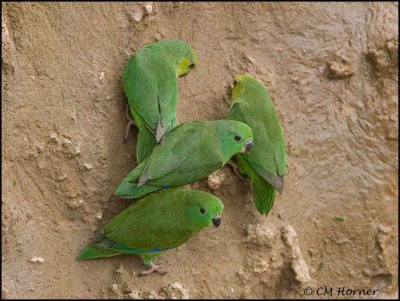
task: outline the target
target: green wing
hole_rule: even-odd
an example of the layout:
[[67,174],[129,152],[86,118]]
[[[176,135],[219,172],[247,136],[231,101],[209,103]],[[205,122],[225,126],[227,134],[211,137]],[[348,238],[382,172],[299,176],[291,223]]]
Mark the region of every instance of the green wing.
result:
[[[184,126],[179,126],[173,130],[173,134],[169,133],[165,139],[164,143],[155,145],[151,154],[126,176],[116,190],[116,194],[128,198],[135,198],[160,189],[165,185],[171,185],[162,178],[171,173],[181,165],[182,165],[188,155],[187,151],[193,143],[198,141],[192,137],[194,137],[198,131],[195,125],[186,125]],[[161,178],[161,182],[156,180]],[[170,181],[174,179],[166,179]],[[181,177],[185,175],[180,174]]]
[[164,134],[174,128],[176,123],[176,111],[178,95],[178,88],[176,75],[174,70],[171,63],[171,65],[166,65],[159,74],[158,97],[159,110],[160,114],[159,121],[156,131],[156,137],[158,142]]
[[166,136],[163,145],[156,148],[149,159],[149,163],[147,167],[148,175],[149,180],[159,179],[172,172],[185,161],[190,154],[188,151],[196,141],[194,137],[198,136],[199,129],[196,127],[197,121],[192,124],[187,124],[183,126],[181,125],[177,127],[170,133]]
[[153,131],[154,136],[160,139],[164,133],[172,129],[175,122],[176,107],[177,105],[178,90],[176,74],[172,63],[168,61],[168,57],[162,54],[162,48],[158,47],[147,47],[130,58],[124,71],[123,80],[124,91],[128,97],[129,104],[132,112],[134,110],[143,120],[144,125]]
[[[151,70],[146,65],[146,59],[142,59],[143,55],[141,51],[130,58],[124,70],[123,77],[123,87],[128,99],[129,105],[131,109],[131,112],[136,122],[153,130],[155,136],[155,130],[159,119],[158,98],[158,85],[157,78],[153,75]],[[141,120],[136,120],[135,111],[143,119]]]
[[184,221],[184,207],[185,201],[183,193],[181,189],[170,189],[151,194],[132,204],[111,220],[104,228],[104,233],[107,238],[111,240],[135,249],[148,250],[162,250],[178,246],[191,237],[192,233],[187,227]]
[[216,140],[213,136],[212,127],[208,122],[188,122],[178,126],[166,136],[164,144],[154,148],[147,167],[147,175],[149,184],[164,186],[164,185],[177,186],[198,180],[206,176],[223,165],[223,158],[220,153],[219,147]]
[[262,98],[259,102],[256,98],[249,101],[236,101],[232,106],[230,112],[229,119],[237,120],[245,123],[250,126],[253,132],[254,140],[253,150],[247,154],[243,154],[243,158],[267,181],[274,186],[277,190],[281,192],[283,188],[283,179],[286,168],[286,160],[285,145],[283,133],[274,109],[271,102],[270,106]]

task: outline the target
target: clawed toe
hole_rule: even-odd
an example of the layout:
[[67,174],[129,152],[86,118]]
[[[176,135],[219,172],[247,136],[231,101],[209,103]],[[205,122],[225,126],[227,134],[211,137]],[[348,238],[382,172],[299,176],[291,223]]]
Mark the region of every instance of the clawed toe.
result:
[[233,162],[232,161],[228,161],[227,163],[232,169],[235,174],[240,180],[244,181],[245,179],[241,174],[239,171],[239,169],[237,165]]
[[135,123],[133,123],[130,121],[129,120],[126,126],[124,141],[125,142],[127,141],[129,133],[131,126],[135,126]]
[[155,265],[154,263],[150,263],[149,265],[149,269],[143,270],[140,274],[140,276],[144,276],[152,274],[154,272],[156,272],[162,275],[166,274],[167,272],[161,267],[163,266]]
[[135,122],[134,121],[131,116],[128,105],[126,105],[125,114],[125,116],[128,121],[125,132],[124,142],[126,142],[128,137],[131,126],[136,126]]

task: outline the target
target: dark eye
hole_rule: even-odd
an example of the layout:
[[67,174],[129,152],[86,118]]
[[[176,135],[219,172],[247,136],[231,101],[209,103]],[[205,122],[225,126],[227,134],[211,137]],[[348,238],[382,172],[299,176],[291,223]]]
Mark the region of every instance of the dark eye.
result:
[[194,68],[195,64],[193,63],[189,65],[189,68],[192,68],[190,69]]
[[234,79],[233,85],[235,86],[237,83],[236,79],[235,81]]
[[206,212],[207,211],[203,208],[200,208],[200,212],[201,214],[205,214]]
[[242,137],[238,135],[237,135],[234,137],[235,141],[241,141]]

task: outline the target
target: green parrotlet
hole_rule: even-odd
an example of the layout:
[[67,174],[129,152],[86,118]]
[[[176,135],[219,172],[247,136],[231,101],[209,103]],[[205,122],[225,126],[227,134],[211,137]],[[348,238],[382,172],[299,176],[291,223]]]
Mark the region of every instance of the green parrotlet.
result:
[[144,48],[132,56],[128,61],[123,72],[123,88],[127,96],[130,109],[132,115],[135,123],[139,129],[136,151],[138,164],[144,160],[151,152],[156,143],[161,142],[165,134],[176,126],[176,110],[178,98],[178,89],[177,78],[188,74],[196,65],[198,61],[197,56],[193,49],[186,43],[180,40],[163,40],[152,44]]
[[215,196],[210,193],[182,188],[175,188],[157,192],[147,196],[130,205],[117,215],[98,232],[96,240],[80,252],[76,260],[101,258],[124,254],[138,254],[148,269],[142,272],[141,275],[147,275],[153,272],[166,273],[161,268],[153,263],[153,259],[164,251],[178,247],[205,228],[212,225],[216,227],[220,226],[223,207],[223,203]]
[[166,134],[164,143],[156,145],[150,155],[126,176],[116,190],[115,194],[128,199],[137,198],[155,191],[172,187],[177,187],[192,183],[206,177],[224,165],[231,157],[240,152],[249,152],[252,147],[252,132],[249,126],[241,122],[230,120],[217,120],[213,121],[198,121],[182,123]]
[[253,199],[257,209],[262,214],[268,214],[273,205],[277,189],[281,194],[283,190],[284,177],[286,169],[286,161],[285,142],[283,132],[278,118],[272,102],[264,86],[256,79],[249,75],[238,75],[235,79],[232,91],[232,102],[228,119],[231,120],[241,121],[250,126],[254,136],[254,146],[252,152],[245,154],[237,154],[235,157],[240,170],[251,178],[252,185]]

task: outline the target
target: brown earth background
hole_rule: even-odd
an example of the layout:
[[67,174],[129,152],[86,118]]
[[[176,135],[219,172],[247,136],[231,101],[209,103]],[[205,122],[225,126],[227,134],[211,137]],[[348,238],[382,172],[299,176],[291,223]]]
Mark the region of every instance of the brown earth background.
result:
[[[398,9],[398,3],[144,3],[2,3],[2,297],[10,298],[304,298],[304,288],[315,289],[321,287],[333,288],[333,297],[348,298],[353,296],[337,296],[337,288],[379,289],[378,297],[396,297],[398,277]],[[235,74],[249,73],[261,80],[269,91],[281,121],[287,144],[288,166],[283,195],[278,195],[271,213],[266,217],[259,215],[252,202],[249,183],[240,181],[229,167],[224,167],[208,178],[189,186],[217,194],[225,204],[222,225],[217,229],[208,229],[176,249],[163,253],[156,261],[169,271],[166,275],[136,276],[144,267],[137,256],[124,255],[106,259],[80,262],[73,261],[79,250],[94,239],[95,231],[130,202],[113,196],[114,190],[126,174],[136,166],[135,155],[136,129],[131,132],[127,144],[123,140],[126,122],[124,113],[126,100],[121,83],[122,70],[130,55],[156,40],[178,38],[188,42],[198,54],[200,64],[188,76],[179,80],[178,121],[223,119],[227,116],[230,90]]]

